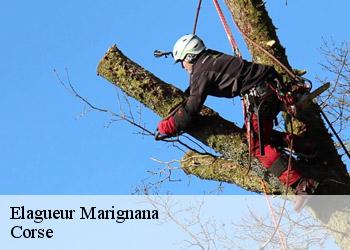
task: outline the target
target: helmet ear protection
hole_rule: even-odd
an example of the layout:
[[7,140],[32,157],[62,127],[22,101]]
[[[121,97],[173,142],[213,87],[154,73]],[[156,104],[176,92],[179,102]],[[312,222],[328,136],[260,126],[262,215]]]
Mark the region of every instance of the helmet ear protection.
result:
[[184,59],[185,62],[193,64],[191,63],[194,63],[198,55],[194,54],[187,54]]

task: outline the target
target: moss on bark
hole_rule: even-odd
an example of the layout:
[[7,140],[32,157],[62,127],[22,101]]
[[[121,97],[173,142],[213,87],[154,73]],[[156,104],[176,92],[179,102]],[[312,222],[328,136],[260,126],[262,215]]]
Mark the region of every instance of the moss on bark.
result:
[[181,95],[182,91],[170,85],[163,82],[151,73],[124,56],[122,52],[114,44],[107,52],[99,64],[97,69],[98,74],[122,89],[125,93],[139,101],[162,117],[166,116],[172,108],[183,101],[184,97]]
[[[211,156],[205,155],[200,155],[195,153],[191,151],[184,156],[181,162],[181,166],[185,173],[194,175],[202,179],[219,181],[238,185],[244,188],[249,191],[260,193],[264,192],[262,182],[265,180],[255,171],[250,171],[245,167],[235,161],[219,158],[215,158]],[[268,183],[264,184],[269,188],[266,190],[268,194],[279,194],[284,193],[285,189],[277,180],[271,181],[271,178]]]
[[[230,11],[235,22],[241,31],[248,37],[272,54],[286,66],[291,69],[286,56],[284,46],[283,48],[276,34],[276,29],[271,20],[265,7],[265,2],[258,0],[225,0],[225,2]],[[256,47],[246,39],[245,40],[249,50],[251,53],[255,62],[271,65],[275,65],[279,73],[284,71],[268,56]]]

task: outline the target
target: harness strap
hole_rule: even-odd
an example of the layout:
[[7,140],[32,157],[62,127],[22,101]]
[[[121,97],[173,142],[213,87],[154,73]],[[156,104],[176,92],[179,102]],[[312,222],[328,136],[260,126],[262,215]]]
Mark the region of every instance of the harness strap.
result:
[[278,177],[282,175],[282,173],[288,170],[288,163],[286,159],[282,156],[280,156],[268,169],[269,172],[275,176]]
[[262,110],[261,109],[265,104],[267,99],[271,98],[271,95],[275,93],[270,89],[267,83],[266,82],[264,86],[254,86],[246,91],[243,95],[243,100],[244,100],[247,111],[245,112],[245,116],[250,117],[252,112],[256,115],[258,126],[257,130],[257,134],[259,142],[259,147],[260,155],[263,156],[265,155],[265,151],[264,148],[265,144],[264,139],[264,115]]
[[258,131],[259,147],[260,155],[263,156],[265,155],[265,151],[264,148],[265,144],[264,139],[264,121],[262,112],[260,110],[261,105],[265,102],[262,100],[259,105],[256,111],[256,113],[258,121]]

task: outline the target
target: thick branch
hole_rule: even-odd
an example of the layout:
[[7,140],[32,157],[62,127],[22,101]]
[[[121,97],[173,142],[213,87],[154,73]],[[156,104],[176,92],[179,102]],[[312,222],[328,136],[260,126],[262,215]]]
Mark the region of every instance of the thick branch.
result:
[[[166,116],[172,107],[183,101],[183,92],[175,87],[164,82],[123,55],[121,51],[116,46],[112,46],[107,52],[99,64],[98,69],[98,74],[122,89],[126,94],[136,99],[162,117]],[[236,126],[231,122],[224,119],[211,109],[204,107],[201,112],[200,116],[195,125],[196,129],[188,131],[189,134],[206,145],[212,148],[226,157],[231,159],[234,165],[247,171],[248,161],[247,144],[246,146],[244,131]],[[260,164],[255,160],[252,161],[252,171],[256,172],[258,176],[265,176],[267,181],[274,186],[270,189],[277,190],[280,185],[274,177],[266,176]],[[212,179],[220,180],[219,176],[210,175]],[[206,170],[211,171],[210,166]],[[205,178],[203,175],[199,177]]]
[[199,155],[193,152],[189,152],[183,157],[181,167],[185,173],[194,175],[202,179],[219,181],[229,183],[235,184],[247,190],[254,192],[260,193],[265,192],[269,194],[279,194],[284,193],[285,189],[278,181],[270,182],[269,189],[267,190],[263,190],[263,186],[262,184],[263,178],[256,173],[256,171],[248,171],[247,168],[241,166],[235,161],[219,158],[215,158],[211,156],[207,156]]

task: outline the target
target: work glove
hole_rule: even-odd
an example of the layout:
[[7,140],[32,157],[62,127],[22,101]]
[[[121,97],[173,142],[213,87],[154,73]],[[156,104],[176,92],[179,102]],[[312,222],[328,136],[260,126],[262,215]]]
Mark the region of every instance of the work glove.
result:
[[159,122],[158,126],[158,130],[160,134],[171,135],[176,133],[176,128],[174,118],[172,115],[171,117],[166,120],[163,120]]

